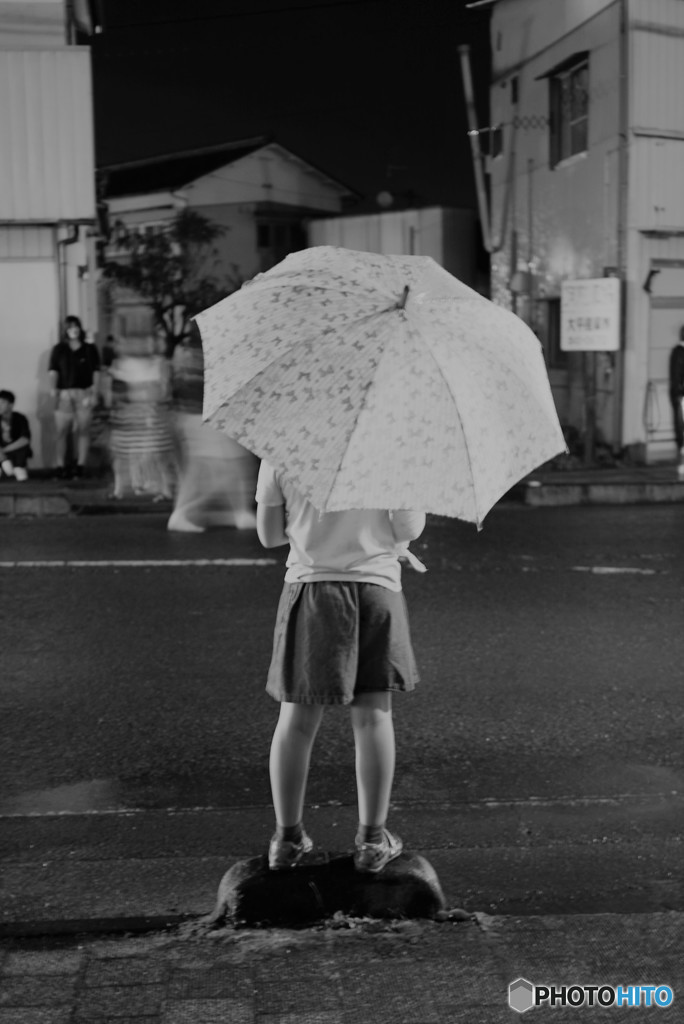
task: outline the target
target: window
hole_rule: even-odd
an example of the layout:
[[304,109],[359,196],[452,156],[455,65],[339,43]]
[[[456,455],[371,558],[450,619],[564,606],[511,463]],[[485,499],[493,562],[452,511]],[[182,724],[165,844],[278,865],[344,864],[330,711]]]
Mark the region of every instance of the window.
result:
[[259,220],[256,225],[257,239],[257,247],[260,253],[262,271],[268,269],[286,257],[289,253],[297,251],[306,247],[307,243],[306,233],[302,225],[298,221],[286,219]]
[[544,352],[546,363],[548,369],[566,369],[568,364],[568,353],[561,349],[561,303],[560,298],[549,298],[540,303],[541,320],[539,333]]
[[589,73],[588,59],[569,67],[560,69],[548,75],[550,88],[550,161],[551,167],[572,156],[586,151],[588,143]]

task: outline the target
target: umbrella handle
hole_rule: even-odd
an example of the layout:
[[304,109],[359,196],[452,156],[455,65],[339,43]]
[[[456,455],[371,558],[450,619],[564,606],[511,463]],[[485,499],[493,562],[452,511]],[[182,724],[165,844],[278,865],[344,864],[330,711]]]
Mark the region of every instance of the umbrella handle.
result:
[[406,304],[407,299],[409,292],[409,286],[405,286],[403,290],[402,296],[397,304],[396,308],[400,310],[404,309]]

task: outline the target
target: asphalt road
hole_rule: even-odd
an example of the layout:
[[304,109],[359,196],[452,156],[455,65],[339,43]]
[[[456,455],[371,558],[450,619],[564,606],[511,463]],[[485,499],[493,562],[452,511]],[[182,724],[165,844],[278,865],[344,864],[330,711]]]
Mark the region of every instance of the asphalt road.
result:
[[[404,582],[422,681],[416,693],[395,699],[398,759],[392,820],[410,844],[424,851],[465,897],[493,909],[684,908],[680,868],[684,802],[682,662],[684,655],[684,512],[677,506],[541,509],[501,506],[489,515],[483,531],[457,522],[433,519],[415,549],[430,569],[424,576],[405,569]],[[229,831],[234,855],[252,855],[271,833],[267,754],[278,707],[263,693],[274,615],[283,575],[284,550],[263,552],[254,535],[225,530],[194,536],[168,534],[162,517],[148,515],[0,522],[3,670],[0,677],[1,797],[6,855],[46,856],[58,846],[64,856],[84,857],[105,846],[120,857],[216,852]],[[321,844],[348,843],[355,818],[353,754],[348,717],[341,708],[327,712],[312,765],[307,818]],[[117,811],[140,811],[133,830],[117,827]]]

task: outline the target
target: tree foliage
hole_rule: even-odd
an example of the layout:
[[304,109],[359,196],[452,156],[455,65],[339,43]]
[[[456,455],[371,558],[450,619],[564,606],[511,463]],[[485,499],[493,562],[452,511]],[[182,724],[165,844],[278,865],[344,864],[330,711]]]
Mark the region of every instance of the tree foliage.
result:
[[142,233],[134,227],[116,226],[112,234],[117,256],[105,261],[103,270],[106,277],[120,286],[134,291],[149,303],[158,326],[165,333],[167,357],[171,357],[177,344],[190,334],[192,316],[239,288],[242,282],[235,266],[232,273],[221,278],[214,273],[219,262],[215,243],[227,230],[193,210],[185,209],[178,212],[169,224],[154,231]]

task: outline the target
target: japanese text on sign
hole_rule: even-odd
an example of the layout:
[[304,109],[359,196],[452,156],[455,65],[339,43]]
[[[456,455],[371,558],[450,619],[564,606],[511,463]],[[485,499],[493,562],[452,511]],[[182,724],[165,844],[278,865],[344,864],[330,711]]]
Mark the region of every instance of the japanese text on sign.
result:
[[561,350],[566,351],[614,351],[620,348],[620,280],[615,277],[566,281],[562,282],[561,299]]

